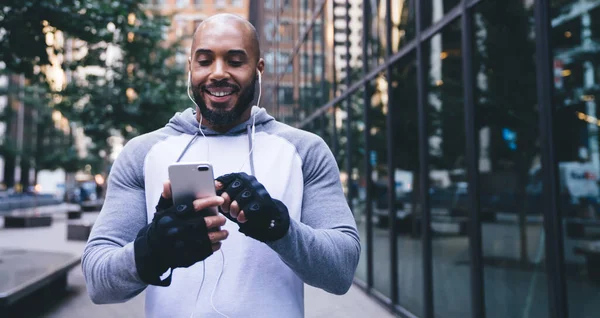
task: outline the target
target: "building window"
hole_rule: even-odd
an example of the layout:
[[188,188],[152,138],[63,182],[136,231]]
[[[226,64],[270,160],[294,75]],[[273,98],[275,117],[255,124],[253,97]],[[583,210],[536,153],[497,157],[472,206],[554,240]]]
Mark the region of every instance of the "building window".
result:
[[319,42],[321,41],[323,36],[322,33],[322,28],[321,24],[315,24],[313,27],[313,38],[315,42]]
[[302,54],[302,59],[301,61],[303,73],[307,74],[309,73],[311,68],[309,55],[307,53],[303,53],[305,54]]
[[203,2],[205,1],[201,0],[194,0],[194,3],[195,7],[201,7],[203,6]]
[[177,0],[176,5],[178,8],[182,8],[188,5],[189,5],[190,0]]
[[294,99],[293,92],[294,92],[293,87],[279,87],[279,95],[278,93],[279,104],[288,105],[290,105],[294,103]]
[[293,40],[292,37],[292,32],[291,25],[289,21],[281,21],[279,28],[279,36],[278,40],[282,42],[289,42]]
[[231,3],[232,6],[235,7],[241,7],[239,8],[243,7],[243,0],[232,0]]
[[226,7],[228,3],[227,2],[229,1],[223,0],[218,0],[220,1],[215,1],[215,7],[219,9],[225,8]]
[[301,0],[300,3],[300,8],[304,10],[308,10],[308,0]]
[[292,66],[291,64],[288,64],[290,56],[290,54],[289,53],[285,53],[279,52],[278,54],[278,58],[277,63],[278,61],[277,72],[281,73],[285,72],[290,73],[293,71]]
[[264,32],[264,36],[267,41],[272,42],[274,38],[273,35],[274,29],[275,27],[274,22],[270,21],[270,22],[265,23],[263,31]]
[[319,55],[315,55],[313,58],[313,67],[315,76],[321,76],[323,73],[323,56]]

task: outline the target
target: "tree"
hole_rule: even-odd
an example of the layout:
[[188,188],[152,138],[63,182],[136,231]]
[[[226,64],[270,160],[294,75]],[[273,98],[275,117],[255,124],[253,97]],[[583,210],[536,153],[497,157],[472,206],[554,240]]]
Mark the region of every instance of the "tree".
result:
[[[5,161],[5,186],[13,187],[15,179],[14,171],[17,164],[21,166],[21,180],[26,187],[29,180],[28,172],[32,166],[37,171],[43,167],[62,167],[68,170],[77,169],[78,161],[76,155],[67,160],[67,154],[76,154],[73,147],[71,137],[60,136],[53,127],[54,123],[51,117],[51,106],[44,70],[51,62],[50,55],[60,56],[65,54],[65,47],[53,45],[51,36],[57,30],[67,33],[71,38],[81,40],[91,44],[104,42],[111,34],[105,28],[110,23],[123,23],[131,6],[141,2],[128,0],[119,2],[102,0],[90,1],[66,0],[39,0],[35,1],[5,0],[0,11],[0,66],[2,73],[9,76],[9,89],[0,93],[8,97],[11,105],[6,108],[0,119],[8,124],[9,129],[0,149],[0,153]],[[12,109],[14,105],[20,105],[25,119],[22,124],[23,134],[16,137],[17,129],[10,129],[15,123],[16,112]],[[40,136],[55,136],[57,139],[49,145],[44,146]],[[16,145],[16,138],[22,138],[21,146]],[[38,91],[41,95],[31,94],[33,88]]]
[[[8,70],[18,74],[25,74],[28,79],[35,76],[34,66],[46,65],[50,63],[44,28],[49,25],[68,34],[73,38],[79,39],[90,44],[99,43],[110,39],[112,34],[105,29],[108,23],[122,24],[133,6],[137,7],[141,1],[135,0],[112,1],[108,0],[81,1],[77,0],[3,0],[3,10],[0,10],[0,39],[0,61],[4,62]],[[58,48],[55,53],[63,53]]]
[[[105,172],[110,163],[108,138],[118,133],[127,139],[164,125],[176,110],[181,110],[186,103],[184,67],[173,62],[177,43],[165,44],[163,31],[170,25],[167,17],[148,12],[144,9],[142,0],[109,1],[105,0],[82,1],[76,0],[42,0],[36,1],[6,0],[0,15],[0,62],[4,62],[6,69],[14,74],[23,74],[31,82],[46,80],[40,69],[50,64],[50,52],[63,58],[69,53],[71,60],[63,59],[62,67],[73,79],[63,91],[49,99],[38,99],[38,103],[49,105],[60,111],[72,122],[83,127],[85,134],[93,140],[89,158],[78,160],[77,152],[72,143],[73,135],[64,137],[50,147],[41,142],[36,150],[30,149],[30,155],[36,157],[36,167],[60,167],[77,170],[82,164],[92,164],[93,172]],[[73,40],[74,46],[51,46],[46,41],[49,34],[61,31],[67,39]],[[48,113],[40,113],[38,120],[38,133],[50,128],[51,120]],[[4,143],[2,152],[16,155],[9,143]],[[55,106],[50,100],[61,100]]]
[[[108,138],[116,134],[122,135],[126,140],[139,134],[148,132],[163,126],[174,113],[188,106],[183,65],[177,64],[173,61],[178,44],[165,45],[163,29],[169,24],[165,18],[150,15],[139,6],[131,6],[127,22],[112,29],[112,40],[92,46],[85,58],[85,65],[95,65],[103,71],[96,73],[90,73],[71,82],[62,94],[63,99],[58,107],[68,118],[81,124],[86,135],[92,138],[94,144],[90,155],[107,158],[110,153]],[[104,159],[104,166],[99,171],[104,171],[109,162]],[[107,53],[111,51],[115,54],[112,59]],[[74,70],[74,64],[64,66]],[[91,160],[97,162],[101,160]]]

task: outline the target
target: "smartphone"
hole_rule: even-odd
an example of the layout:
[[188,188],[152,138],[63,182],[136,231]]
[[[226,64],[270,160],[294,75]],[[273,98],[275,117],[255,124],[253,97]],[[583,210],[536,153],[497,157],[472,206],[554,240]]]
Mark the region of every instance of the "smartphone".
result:
[[[174,205],[178,206],[183,204],[188,205],[192,205],[193,201],[197,199],[212,196],[216,196],[215,184],[212,165],[207,162],[185,162],[183,163],[174,163],[168,166],[168,170],[169,178],[171,185],[172,196]],[[207,210],[207,215],[218,215],[217,207],[212,207]]]

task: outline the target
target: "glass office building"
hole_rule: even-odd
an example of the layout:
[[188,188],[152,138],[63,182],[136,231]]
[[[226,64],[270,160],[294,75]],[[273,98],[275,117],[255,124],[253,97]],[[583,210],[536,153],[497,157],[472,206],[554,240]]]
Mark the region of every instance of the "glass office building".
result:
[[600,145],[599,141],[600,111],[596,108],[600,95],[600,0],[370,0],[266,0],[250,4],[250,19],[258,27],[267,66],[264,89],[264,106],[285,123],[319,134],[329,145],[337,158],[345,191],[360,231],[363,248],[355,282],[402,317],[600,317]]

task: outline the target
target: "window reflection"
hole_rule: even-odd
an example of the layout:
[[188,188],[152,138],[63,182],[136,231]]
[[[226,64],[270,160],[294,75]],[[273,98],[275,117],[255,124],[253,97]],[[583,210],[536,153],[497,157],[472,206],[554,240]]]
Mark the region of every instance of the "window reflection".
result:
[[532,3],[512,2],[500,7],[490,2],[483,2],[476,7],[474,37],[476,93],[478,148],[480,191],[480,203],[486,309],[489,317],[548,317],[548,288],[544,271],[545,253],[545,240],[543,224],[541,169],[536,81],[534,19]]
[[[366,179],[364,157],[364,150],[366,145],[364,135],[365,126],[363,121],[364,105],[363,91],[362,89],[351,95],[349,99],[344,101],[343,106],[337,110],[336,118],[338,119],[336,126],[338,133],[339,142],[337,159],[340,167],[343,167],[340,177],[345,186],[345,192],[357,223],[362,246],[366,248],[366,214],[365,210],[366,194]],[[367,248],[361,251],[361,256],[356,275],[359,279],[366,281],[367,276],[366,257]],[[381,255],[387,255],[389,250],[382,250],[376,243],[374,251],[380,250]],[[350,141],[348,138],[348,120],[350,120]],[[351,144],[350,151],[348,154],[348,144],[349,140]],[[348,105],[351,109],[349,118],[347,109]],[[349,160],[350,170],[347,170],[347,160]]]
[[461,64],[461,37],[460,20],[456,20],[443,30],[441,34],[434,35],[427,45],[425,57],[429,65],[426,75],[428,76],[428,100],[427,118],[430,126],[429,137],[429,174],[430,184],[429,193],[431,212],[433,271],[433,284],[435,313],[440,317],[470,317],[470,267],[469,244],[466,229],[468,219],[466,170],[465,161],[465,136],[464,109]]
[[[395,65],[392,70],[392,77],[389,82],[380,86],[390,87],[394,104],[392,113],[394,125],[392,132],[394,137],[393,158],[396,166],[394,172],[396,203],[396,221],[399,234],[397,238],[398,250],[398,255],[399,299],[400,305],[404,307],[416,315],[421,316],[423,308],[422,235],[421,215],[419,211],[419,175],[420,164],[419,160],[418,121],[416,62],[416,54],[410,54]],[[375,122],[383,119],[373,115]]]
[[426,17],[427,21],[424,22],[431,22],[431,24],[434,24],[442,19],[445,14],[447,13],[459,4],[461,0],[424,0],[426,1],[430,1],[430,8],[425,8],[431,10],[431,15]]
[[386,49],[386,19],[387,9],[384,1],[371,1],[369,7],[370,11],[369,15],[371,18],[370,28],[371,34],[370,33],[369,58],[369,67],[372,69],[385,61]]
[[392,24],[391,44],[392,52],[396,52],[405,45],[405,44],[414,39],[415,33],[415,0],[397,0],[395,1],[391,1],[391,5],[390,16]]
[[600,113],[597,108],[600,95],[598,88],[600,84],[600,40],[600,1],[594,0],[580,1],[567,0],[552,2],[552,28],[551,41],[553,45],[554,60],[553,64],[554,70],[556,135],[561,137],[556,139],[555,148],[558,161],[560,205],[564,226],[564,259],[567,271],[567,286],[570,317],[595,317],[600,309],[597,300],[600,295],[600,269],[598,248],[600,233],[599,179],[600,171],[600,143],[598,138]]

